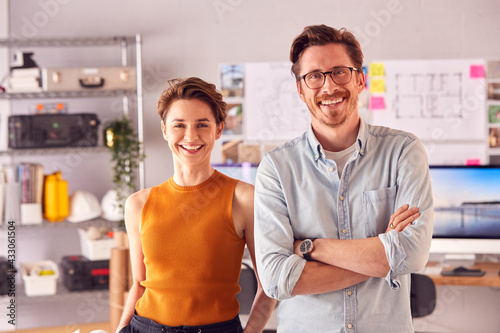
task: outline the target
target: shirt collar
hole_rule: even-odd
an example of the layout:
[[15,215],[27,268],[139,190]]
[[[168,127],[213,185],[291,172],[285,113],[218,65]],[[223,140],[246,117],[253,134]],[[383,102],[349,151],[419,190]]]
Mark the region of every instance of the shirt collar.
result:
[[[323,148],[317,139],[312,129],[312,125],[310,125],[308,130],[306,134],[307,140],[315,161],[317,161],[322,155],[325,156]],[[360,125],[356,143],[356,150],[360,155],[364,155],[365,151],[368,129],[368,127],[364,120],[360,117]]]
[[368,126],[364,120],[360,116],[360,124],[356,145],[356,149],[362,156],[365,154],[367,137],[368,137]]

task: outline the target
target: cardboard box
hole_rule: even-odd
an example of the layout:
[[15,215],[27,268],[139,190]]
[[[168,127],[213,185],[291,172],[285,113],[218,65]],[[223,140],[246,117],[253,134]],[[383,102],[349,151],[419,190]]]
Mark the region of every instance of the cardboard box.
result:
[[258,164],[261,162],[262,158],[262,149],[261,145],[244,144],[240,144],[238,147],[238,163],[249,162],[253,164]]

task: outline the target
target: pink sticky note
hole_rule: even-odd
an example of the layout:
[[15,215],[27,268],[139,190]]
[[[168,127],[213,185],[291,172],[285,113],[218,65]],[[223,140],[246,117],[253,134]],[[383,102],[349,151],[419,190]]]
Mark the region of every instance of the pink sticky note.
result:
[[370,96],[369,105],[369,109],[372,110],[381,110],[385,109],[385,98],[382,96]]
[[467,159],[466,161],[466,165],[469,166],[477,165],[481,165],[480,159]]
[[485,76],[485,70],[484,65],[470,65],[470,78],[484,78]]

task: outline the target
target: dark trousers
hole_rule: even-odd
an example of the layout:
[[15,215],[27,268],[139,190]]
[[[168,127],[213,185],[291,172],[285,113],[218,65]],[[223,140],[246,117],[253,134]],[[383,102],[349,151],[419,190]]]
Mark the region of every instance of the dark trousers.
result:
[[118,333],[158,333],[162,332],[171,333],[242,333],[243,331],[239,317],[238,315],[232,320],[208,325],[198,326],[168,326],[159,324],[150,319],[134,314],[129,325],[121,329]]

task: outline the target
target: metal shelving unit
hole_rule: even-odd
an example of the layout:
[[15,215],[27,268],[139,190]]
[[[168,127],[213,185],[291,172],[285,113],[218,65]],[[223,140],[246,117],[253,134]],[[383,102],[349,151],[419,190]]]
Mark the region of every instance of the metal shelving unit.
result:
[[[128,90],[89,90],[54,92],[0,93],[0,99],[14,100],[44,98],[50,99],[57,98],[88,98],[111,97],[123,97],[124,101],[123,106],[123,113],[129,116],[129,97],[134,96],[137,110],[137,134],[140,142],[144,141],[143,120],[142,61],[142,43],[141,34],[133,36],[90,37],[66,38],[15,39],[0,39],[0,47],[14,48],[37,47],[88,47],[111,46],[115,45],[120,47],[121,53],[121,66],[128,66],[129,64],[127,53],[129,47],[134,46],[135,53],[136,81],[136,89]],[[139,189],[143,189],[145,184],[144,161],[139,161],[138,173]],[[18,150],[0,151],[0,155],[13,155],[17,154]]]
[[[25,294],[24,285],[21,283],[16,286],[16,303],[21,304],[17,309],[17,330],[33,329],[28,317],[37,322],[37,327],[61,326],[72,327],[78,324],[96,322],[107,322],[109,319],[109,290],[103,290],[70,291],[61,283],[57,283],[57,291],[55,295],[35,296],[30,297]],[[0,304],[8,304],[9,300],[8,296],[0,296]]]
[[[20,224],[16,223],[16,229],[35,229],[42,228],[46,229],[59,228],[87,228],[91,226],[104,227],[112,227],[110,228],[118,227],[119,223],[120,222],[107,220],[102,218],[96,218],[91,220],[75,223],[70,222],[66,221],[56,222],[50,222],[45,220],[40,224]],[[8,228],[6,224],[0,224],[0,230],[4,230]]]
[[82,151],[96,153],[110,153],[106,147],[72,147],[70,148],[39,148],[15,149],[11,149],[0,151],[0,156],[10,155],[11,156],[30,156],[35,155],[39,156],[54,155],[59,155],[64,154],[71,153],[75,148]]
[[123,44],[131,44],[136,43],[139,35],[134,36],[118,36],[96,37],[86,37],[64,38],[48,38],[26,39],[19,38],[5,39],[0,39],[0,46],[7,47],[69,47],[88,46],[92,47],[97,46],[109,46]]
[[11,100],[22,99],[40,99],[45,98],[49,99],[56,98],[87,98],[110,97],[114,97],[128,95],[133,95],[137,93],[137,90],[106,90],[98,91],[100,90],[78,91],[50,92],[37,92],[15,93],[0,93],[0,99],[7,99]]
[[[143,143],[144,135],[143,127],[142,52],[142,37],[138,34],[134,36],[126,36],[74,38],[4,39],[0,39],[0,47],[13,48],[89,47],[116,46],[120,48],[121,54],[121,66],[129,66],[128,52],[134,50],[136,74],[136,88],[127,90],[91,90],[52,92],[0,93],[0,100],[7,100],[13,102],[17,100],[69,98],[96,98],[119,97],[123,98],[123,114],[130,115],[130,110],[133,105],[136,109],[137,133],[139,141]],[[18,324],[16,329],[28,329],[35,323],[39,326],[43,322],[43,326],[56,326],[109,320],[109,290],[102,290],[69,292],[59,280],[56,295],[31,297],[25,295],[20,275],[18,275],[17,284]],[[66,229],[86,228],[92,226],[116,227],[118,222],[97,218],[88,221],[76,223],[66,222],[52,222],[44,221],[40,224],[28,225],[16,223],[17,237],[25,237],[39,232],[43,234],[51,230],[58,235]],[[108,151],[107,147],[73,147],[69,148],[31,149],[8,149],[0,152],[0,157],[13,158],[23,156],[65,155],[76,150],[100,154]],[[140,160],[138,170],[138,185],[139,189],[144,189],[144,162]],[[6,230],[6,224],[0,224],[0,230]],[[4,300],[5,296],[0,296],[0,303]],[[74,253],[65,253],[62,255],[71,255]]]

